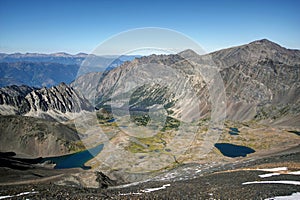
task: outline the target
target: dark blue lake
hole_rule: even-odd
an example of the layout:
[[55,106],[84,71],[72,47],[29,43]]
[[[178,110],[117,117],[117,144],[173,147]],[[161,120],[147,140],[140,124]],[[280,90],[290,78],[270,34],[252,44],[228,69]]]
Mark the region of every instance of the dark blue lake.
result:
[[298,131],[287,131],[293,133],[299,136],[300,136],[300,132]]
[[90,149],[79,152],[72,154],[65,155],[56,157],[52,157],[42,158],[41,164],[42,163],[46,161],[51,161],[55,163],[57,165],[53,168],[57,169],[74,168],[90,169],[91,168],[84,165],[87,161],[88,161],[93,158],[98,154],[100,153],[103,148],[104,145],[102,144],[99,145]]
[[239,132],[238,128],[230,127],[229,130],[229,134],[232,135],[239,135],[240,130]]
[[115,120],[117,119],[113,118],[109,120],[106,121],[110,123],[117,121]]
[[243,157],[247,156],[247,154],[250,154],[256,152],[253,149],[245,146],[236,145],[227,143],[216,143],[215,146],[224,156],[230,157],[235,158],[233,157],[238,157],[242,156]]

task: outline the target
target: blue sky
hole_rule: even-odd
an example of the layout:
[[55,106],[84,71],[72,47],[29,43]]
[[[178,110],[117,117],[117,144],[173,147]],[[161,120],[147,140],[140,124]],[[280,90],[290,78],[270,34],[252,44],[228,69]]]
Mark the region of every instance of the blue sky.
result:
[[44,53],[65,52],[74,54],[80,52],[90,52],[106,39],[120,32],[135,28],[148,27],[159,27],[171,29],[181,32],[192,38],[208,52],[228,47],[247,43],[259,39],[266,38],[286,47],[300,49],[300,1],[296,0],[259,0],[246,1],[241,0],[223,1],[214,0],[208,1],[165,1],[161,0],[141,1],[130,1],[104,0],[100,1],[82,0],[13,0],[0,0],[0,52],[10,53],[15,52],[39,52]]

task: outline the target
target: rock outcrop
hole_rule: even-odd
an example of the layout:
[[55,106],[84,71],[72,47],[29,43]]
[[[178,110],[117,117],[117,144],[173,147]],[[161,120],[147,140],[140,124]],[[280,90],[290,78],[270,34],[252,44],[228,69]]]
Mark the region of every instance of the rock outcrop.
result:
[[0,89],[0,104],[1,114],[11,114],[31,116],[35,116],[41,118],[50,119],[54,119],[59,121],[63,121],[68,120],[74,118],[76,113],[83,111],[92,111],[93,108],[89,102],[80,94],[70,87],[64,83],[61,83],[60,85],[49,88],[45,88],[39,89],[26,86],[8,86]]

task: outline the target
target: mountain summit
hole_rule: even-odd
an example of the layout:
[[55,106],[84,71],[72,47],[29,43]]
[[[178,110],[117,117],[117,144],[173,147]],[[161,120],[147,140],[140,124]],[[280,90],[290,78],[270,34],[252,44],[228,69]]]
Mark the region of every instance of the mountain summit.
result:
[[263,60],[267,59],[282,63],[291,64],[291,65],[296,64],[300,64],[300,50],[295,50],[287,49],[277,44],[266,39],[254,41],[248,44],[243,45],[229,48],[217,51],[209,54],[217,63],[222,63],[223,67],[230,66],[241,61],[248,62],[254,62],[259,60]]
[[178,55],[184,58],[188,58],[198,56],[198,54],[194,51],[192,49],[188,49],[183,51],[179,53],[178,54]]

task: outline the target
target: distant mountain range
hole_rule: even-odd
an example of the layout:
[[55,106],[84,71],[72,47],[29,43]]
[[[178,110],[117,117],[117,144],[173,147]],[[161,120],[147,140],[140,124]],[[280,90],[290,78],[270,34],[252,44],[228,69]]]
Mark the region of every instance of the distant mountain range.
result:
[[119,56],[115,55],[99,56],[93,55],[93,54],[79,53],[75,55],[68,54],[63,52],[59,52],[59,53],[46,54],[34,53],[27,53],[23,54],[19,53],[8,54],[4,53],[0,53],[0,62],[10,62],[8,63],[15,62],[45,62],[50,63],[71,64],[75,64],[80,65],[84,59],[88,58],[86,57],[98,58],[101,64],[101,59],[108,61],[107,62],[115,60],[113,59],[118,59],[124,62],[125,61],[130,61],[134,59],[136,57],[141,57],[138,55],[125,55]]
[[0,53],[0,87],[12,85],[25,85],[37,87],[48,87],[56,85],[61,82],[70,83],[78,76],[83,73],[87,73],[90,71],[79,71],[81,64],[87,57],[97,63],[97,66],[91,67],[88,70],[94,71],[109,70],[121,65],[123,62],[131,60],[139,56],[126,56],[124,55],[120,57],[116,56],[98,56],[81,53],[75,55],[71,55],[66,53],[44,54],[33,53],[19,54],[21,53],[9,54]]

